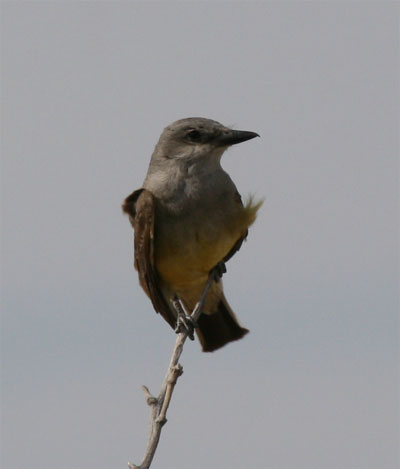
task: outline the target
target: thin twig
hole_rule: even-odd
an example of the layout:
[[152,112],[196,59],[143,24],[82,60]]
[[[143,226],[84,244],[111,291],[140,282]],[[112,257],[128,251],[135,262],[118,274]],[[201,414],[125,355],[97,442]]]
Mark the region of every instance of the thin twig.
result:
[[[183,346],[188,336],[187,330],[184,330],[177,335],[175,344],[166,375],[162,384],[158,397],[154,397],[146,386],[142,386],[146,399],[147,404],[150,406],[150,431],[146,450],[141,464],[138,466],[130,462],[128,464],[129,469],[146,469],[150,468],[160,438],[162,427],[167,422],[166,415],[171,400],[172,394],[178,378],[183,372],[183,368],[178,362],[183,350]],[[200,316],[209,291],[214,281],[214,275],[211,274],[204,288],[199,300],[192,312],[191,317],[195,323]]]

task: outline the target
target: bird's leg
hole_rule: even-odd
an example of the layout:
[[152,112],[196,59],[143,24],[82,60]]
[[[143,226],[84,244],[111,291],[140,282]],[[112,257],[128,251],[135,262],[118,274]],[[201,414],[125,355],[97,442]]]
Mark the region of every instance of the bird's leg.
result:
[[226,274],[227,269],[226,268],[225,262],[221,261],[210,271],[210,277],[211,275],[216,283],[217,283],[222,277],[225,272]]
[[194,328],[198,327],[197,323],[186,311],[181,301],[177,295],[175,295],[172,301],[174,307],[177,313],[177,321],[175,329],[176,334],[185,331],[190,339],[194,341]]

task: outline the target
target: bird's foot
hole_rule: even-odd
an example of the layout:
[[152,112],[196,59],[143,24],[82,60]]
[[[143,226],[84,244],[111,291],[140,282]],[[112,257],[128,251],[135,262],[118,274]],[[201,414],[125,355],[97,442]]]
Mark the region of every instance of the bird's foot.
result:
[[177,333],[186,332],[190,340],[194,340],[194,329],[198,326],[196,322],[190,317],[192,316],[186,316],[180,315],[182,316],[178,316],[177,323],[175,328],[175,332]]
[[225,263],[222,261],[220,261],[210,272],[210,277],[211,275],[217,284],[222,277],[223,275],[227,271]]
[[175,296],[172,302],[173,302],[174,307],[177,312],[177,321],[175,329],[176,333],[186,332],[190,340],[194,340],[194,329],[199,326],[196,321],[189,315],[186,312],[179,298]]

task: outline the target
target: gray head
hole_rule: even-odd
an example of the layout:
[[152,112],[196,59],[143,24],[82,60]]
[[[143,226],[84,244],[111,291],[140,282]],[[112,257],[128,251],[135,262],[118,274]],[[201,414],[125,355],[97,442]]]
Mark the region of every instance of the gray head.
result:
[[254,132],[229,129],[218,122],[213,120],[199,117],[192,117],[183,119],[176,121],[164,129],[157,144],[153,155],[153,159],[176,159],[188,161],[192,161],[207,157],[219,159],[224,151],[230,146],[253,138],[260,135]]

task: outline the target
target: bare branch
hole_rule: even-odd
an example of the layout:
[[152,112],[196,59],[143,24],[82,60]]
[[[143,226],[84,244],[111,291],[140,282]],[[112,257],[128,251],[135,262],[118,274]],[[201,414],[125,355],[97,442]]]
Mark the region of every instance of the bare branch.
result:
[[[177,380],[183,373],[183,368],[178,362],[182,352],[184,344],[188,336],[187,330],[178,333],[166,375],[162,384],[158,397],[154,397],[146,386],[141,386],[145,395],[147,404],[150,406],[150,428],[147,446],[143,459],[140,465],[138,466],[130,462],[128,464],[129,469],[146,469],[150,468],[160,438],[162,426],[167,422],[166,416],[167,412]],[[214,281],[214,275],[210,274],[209,278],[205,286],[200,298],[192,312],[191,317],[195,323],[200,316],[208,293]]]

